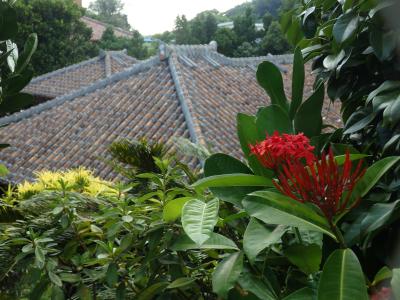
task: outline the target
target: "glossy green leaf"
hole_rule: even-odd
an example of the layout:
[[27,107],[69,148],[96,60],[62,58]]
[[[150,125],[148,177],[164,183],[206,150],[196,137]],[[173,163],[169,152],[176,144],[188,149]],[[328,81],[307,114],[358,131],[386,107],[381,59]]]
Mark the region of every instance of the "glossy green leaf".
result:
[[1,164],[0,165],[0,176],[3,177],[9,174],[9,171],[5,165]]
[[397,268],[392,270],[393,275],[391,281],[391,285],[393,293],[393,294],[396,298],[396,300],[399,300],[400,298],[400,268]]
[[186,235],[182,235],[175,241],[171,247],[171,250],[176,251],[184,251],[194,249],[219,249],[234,250],[238,250],[238,248],[233,241],[229,239],[222,235],[212,232],[209,239],[205,241],[202,245],[199,245],[194,242]]
[[212,232],[218,220],[219,202],[216,198],[206,203],[197,199],[189,200],[184,206],[182,210],[182,222],[183,228],[186,234],[195,242],[199,245],[202,245],[205,241],[209,239]]
[[369,300],[363,272],[357,257],[350,249],[341,249],[333,252],[329,257],[325,263],[318,287],[318,300]]
[[[252,174],[252,170],[240,161],[235,158],[225,154],[218,153],[211,156],[205,161],[204,168],[204,173],[205,177],[208,177],[216,175],[231,174],[239,173],[242,174]],[[220,199],[227,202],[231,203],[240,208],[242,207],[241,202],[244,197],[248,194],[260,188],[258,187],[233,187],[211,187],[210,189],[213,194]]]
[[287,113],[280,107],[276,105],[271,105],[260,109],[257,114],[256,124],[260,141],[265,139],[266,135],[272,135],[276,130],[280,133],[293,133],[291,122]]
[[367,103],[369,102],[378,95],[383,92],[387,93],[388,92],[399,89],[400,87],[400,81],[385,81],[377,88],[368,95],[367,99]]
[[18,73],[21,73],[26,67],[29,63],[31,59],[32,56],[36,50],[38,42],[37,34],[33,33],[28,36],[28,37],[25,43],[24,50],[21,54],[18,60],[18,62],[15,70],[17,74]]
[[288,112],[288,102],[284,90],[283,81],[282,77],[281,72],[277,66],[272,63],[268,61],[264,61],[258,66],[256,78],[259,83],[265,90],[268,94],[270,98],[272,104],[277,105],[282,108],[286,112]]
[[400,156],[394,156],[392,157],[387,157],[383,159],[378,161],[368,168],[365,174],[361,180],[357,183],[353,191],[352,196],[353,199],[357,199],[359,197],[364,197],[375,185],[385,173],[397,163],[400,161]]
[[217,175],[203,178],[192,185],[195,188],[222,187],[233,186],[247,186],[272,187],[273,185],[271,179],[266,177],[249,174],[225,174],[223,175]]
[[380,30],[372,30],[370,33],[370,43],[373,49],[375,54],[378,58],[379,59],[383,61],[389,58],[394,54],[394,50],[396,49],[396,34],[394,31],[384,32]]
[[250,116],[245,114],[239,113],[237,116],[237,130],[240,143],[243,152],[248,161],[251,168],[255,174],[260,175],[267,175],[271,172],[260,164],[255,156],[250,154],[250,150],[249,145],[251,144],[253,145],[259,141],[258,130],[256,124],[256,116]]
[[110,287],[114,287],[117,284],[119,276],[118,275],[118,265],[115,263],[113,262],[108,265],[108,266],[106,274],[106,279],[107,283]]
[[386,280],[393,277],[393,273],[386,265],[379,270],[375,276],[373,282],[370,284],[373,286],[379,283],[384,280]]
[[366,116],[353,124],[352,123],[350,127],[348,127],[346,123],[346,129],[344,132],[344,134],[350,134],[358,131],[363,129],[368,125],[375,119],[377,114],[376,113],[372,113],[367,115]]
[[307,245],[301,244],[293,244],[283,250],[285,255],[289,260],[289,261],[295,265],[303,272],[308,275],[315,273],[320,270],[319,269],[322,257],[322,250],[320,246],[316,244],[311,244]]
[[59,286],[55,285],[53,285],[51,291],[51,300],[64,300],[65,298],[64,292],[63,291]]
[[243,269],[243,252],[236,252],[231,254],[226,258],[220,262],[218,264],[214,272],[212,278],[212,282],[213,290],[220,298],[226,299],[228,294],[229,290],[233,288],[241,273]]
[[313,290],[307,287],[305,287],[296,291],[284,298],[282,299],[285,300],[310,300],[315,298],[315,294]]
[[163,290],[170,284],[167,282],[158,282],[148,287],[139,294],[135,299],[140,300],[151,300],[155,299],[155,296],[163,292]]
[[342,49],[339,53],[326,56],[323,62],[324,67],[329,70],[333,70],[336,69],[339,64],[345,57],[345,51],[343,50]]
[[292,96],[289,113],[291,119],[293,120],[296,113],[302,102],[305,78],[304,63],[303,56],[300,48],[299,47],[295,49],[294,55],[293,66],[292,90]]
[[243,271],[238,280],[239,285],[240,285],[243,290],[248,291],[255,295],[260,299],[265,300],[272,300],[279,299],[276,295],[274,290],[273,289],[270,284],[265,284],[266,278],[263,278],[263,280],[261,280],[249,272]]
[[181,217],[182,209],[185,204],[189,201],[193,199],[192,197],[181,197],[183,198],[179,198],[171,200],[164,206],[163,211],[163,218],[165,222],[173,222],[179,218]]
[[186,287],[192,285],[195,280],[196,279],[192,278],[183,277],[175,280],[167,286],[167,289],[172,289]]
[[254,197],[246,197],[243,203],[245,209],[249,215],[258,219],[268,224],[287,225],[309,230],[319,231],[335,238],[335,236],[331,231],[328,221],[308,206],[302,203],[296,201],[279,193],[264,191],[260,191],[250,194]]
[[335,39],[338,43],[342,43],[353,37],[356,32],[358,26],[359,20],[359,16],[353,12],[352,11],[341,15],[337,20],[333,28],[333,35]]
[[243,237],[243,249],[250,262],[254,263],[257,256],[261,251],[270,246],[280,241],[281,237],[285,232],[287,230],[285,226],[278,226],[274,229],[268,228],[262,224],[254,218],[251,218]]
[[319,135],[322,129],[322,118],[321,114],[324,101],[324,85],[320,83],[314,92],[300,107],[295,117],[294,121],[296,132],[302,132],[310,138],[314,136]]

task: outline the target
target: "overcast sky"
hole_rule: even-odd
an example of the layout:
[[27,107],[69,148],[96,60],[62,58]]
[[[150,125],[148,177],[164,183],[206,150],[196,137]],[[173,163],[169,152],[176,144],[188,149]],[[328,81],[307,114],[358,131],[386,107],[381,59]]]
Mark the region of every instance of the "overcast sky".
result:
[[[216,9],[223,12],[241,3],[246,2],[245,0],[122,0],[125,4],[124,13],[128,15],[129,22],[133,28],[139,30],[140,33],[144,35],[148,35],[162,32],[168,30],[172,30],[174,26],[174,21],[177,15],[185,14],[189,19],[194,17],[198,13],[205,10]],[[83,0],[83,6],[87,7],[92,0]]]

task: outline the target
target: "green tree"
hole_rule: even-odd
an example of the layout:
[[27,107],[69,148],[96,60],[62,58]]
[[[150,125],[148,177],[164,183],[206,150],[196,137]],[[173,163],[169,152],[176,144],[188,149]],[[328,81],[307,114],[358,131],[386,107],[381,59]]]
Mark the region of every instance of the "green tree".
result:
[[25,0],[16,2],[17,20],[19,24],[18,35],[16,39],[17,43],[22,45],[32,31],[38,33],[38,46],[35,54],[32,58],[32,64],[35,75],[39,75],[48,72],[85,60],[98,54],[98,50],[95,44],[90,41],[92,32],[84,23],[80,21],[83,11],[71,0]]
[[148,51],[144,44],[143,38],[138,31],[134,30],[131,38],[121,37],[116,37],[112,28],[108,27],[104,32],[101,39],[98,44],[101,49],[108,50],[121,50],[126,49],[129,55],[134,57],[138,59],[144,59],[148,57]]
[[268,12],[263,16],[262,22],[263,21],[264,28],[267,32],[267,30],[273,21],[274,21],[274,17]]
[[287,52],[291,48],[283,33],[282,32],[280,24],[276,21],[272,21],[270,25],[267,30],[265,37],[263,38],[261,46],[262,50],[268,53],[275,54],[281,54]]
[[218,52],[228,56],[233,56],[235,47],[236,47],[237,43],[237,37],[234,31],[230,29],[226,28],[219,28],[216,32],[214,36],[215,41],[217,42],[218,48]]
[[124,6],[121,0],[97,0],[90,4],[89,9],[89,13],[88,11],[89,16],[111,25],[125,29],[130,31],[131,27],[128,22],[127,15],[122,13]]
[[234,29],[233,29],[237,36],[240,43],[246,42],[250,43],[254,42],[256,36],[255,19],[254,21],[253,10],[249,7],[248,7],[243,15],[239,16],[234,19]]
[[217,24],[218,24],[216,15],[219,12],[213,11],[206,11],[197,15],[194,19],[190,21],[191,29],[192,36],[196,43],[204,44],[210,42],[213,38],[218,28]]
[[250,57],[255,56],[257,55],[259,50],[258,47],[255,46],[248,42],[243,42],[235,51],[234,49],[233,55],[236,57]]
[[177,16],[175,23],[175,30],[174,30],[176,42],[178,44],[191,44],[193,40],[192,38],[190,25],[185,15],[181,15],[183,16]]

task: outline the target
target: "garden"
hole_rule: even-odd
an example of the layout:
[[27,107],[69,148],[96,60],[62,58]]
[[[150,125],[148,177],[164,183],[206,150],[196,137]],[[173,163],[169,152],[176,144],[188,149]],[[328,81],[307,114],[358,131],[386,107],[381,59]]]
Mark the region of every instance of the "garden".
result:
[[[207,154],[200,170],[184,164],[163,145],[145,141],[118,140],[110,146],[111,164],[123,180],[105,181],[82,168],[66,171],[37,173],[36,182],[26,182],[5,188],[0,204],[0,299],[162,299],[363,300],[400,300],[400,60],[398,53],[400,43],[399,2],[386,0],[307,0],[281,17],[281,25],[289,40],[295,45],[291,94],[285,93],[281,70],[271,62],[265,61],[257,69],[257,81],[269,96],[270,104],[259,109],[256,115],[237,114],[237,133],[243,155],[241,160],[222,153]],[[1,113],[17,111],[31,96],[21,92],[32,76],[28,62],[36,49],[37,37],[31,34],[20,55],[13,41],[17,26],[12,1],[1,1],[0,8]],[[342,129],[325,124],[322,116],[323,104],[326,97],[342,103]],[[311,63],[316,78],[312,95],[304,95],[305,63]],[[4,176],[8,172],[3,165],[0,170]]]

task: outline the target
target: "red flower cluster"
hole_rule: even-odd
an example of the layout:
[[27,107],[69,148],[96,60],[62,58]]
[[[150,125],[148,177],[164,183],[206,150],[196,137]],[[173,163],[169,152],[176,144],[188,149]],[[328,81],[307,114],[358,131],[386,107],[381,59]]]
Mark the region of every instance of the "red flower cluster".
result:
[[354,203],[349,203],[353,189],[358,181],[364,175],[365,171],[362,167],[362,161],[359,162],[354,172],[352,172],[352,163],[350,159],[350,155],[347,151],[343,166],[339,166],[334,157],[331,149],[327,155],[323,152],[320,161],[313,153],[314,147],[310,145],[308,138],[301,133],[296,135],[282,134],[276,132],[271,136],[267,136],[265,140],[253,146],[250,145],[251,153],[255,155],[264,167],[275,170],[279,180],[274,182],[277,189],[284,194],[299,202],[309,202],[319,207],[328,220],[332,221],[333,217],[356,205],[358,201]]
[[251,153],[255,155],[263,166],[270,169],[278,170],[280,164],[289,161],[296,161],[304,158],[309,163],[316,161],[313,153],[314,147],[309,144],[309,139],[302,133],[295,135],[284,134],[280,135],[276,130],[272,136],[267,136],[265,140],[255,145],[250,145]]
[[354,172],[352,172],[352,164],[349,153],[347,151],[343,166],[339,166],[334,157],[331,149],[329,154],[322,153],[321,160],[311,163],[307,163],[306,167],[298,160],[287,161],[278,176],[279,182],[274,182],[278,190],[295,200],[301,202],[307,202],[312,203],[319,207],[327,219],[331,221],[333,217],[356,205],[358,201],[354,203],[349,203],[352,192],[357,182],[361,179],[365,172],[362,166],[362,161],[359,162]]

